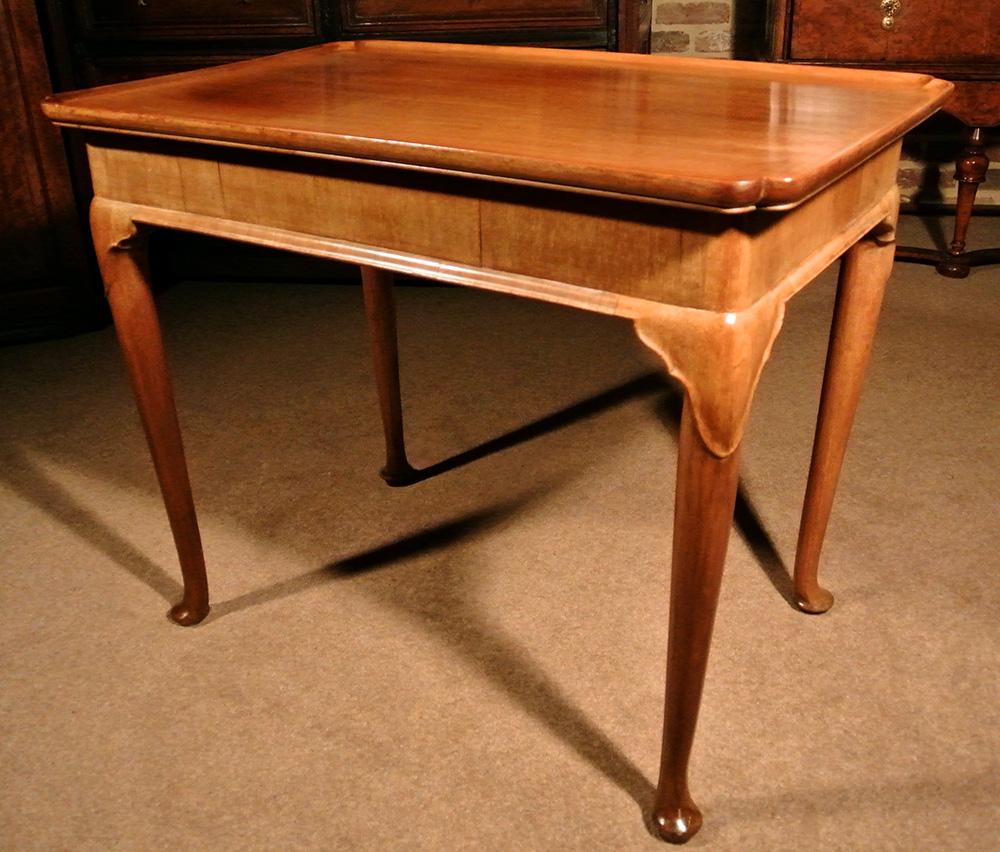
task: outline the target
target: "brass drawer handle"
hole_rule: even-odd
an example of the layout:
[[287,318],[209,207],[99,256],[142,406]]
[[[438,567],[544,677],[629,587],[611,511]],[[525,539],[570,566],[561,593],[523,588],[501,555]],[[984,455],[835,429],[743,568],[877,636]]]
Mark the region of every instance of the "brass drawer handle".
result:
[[880,9],[883,14],[881,25],[884,30],[892,30],[895,24],[895,17],[901,10],[901,0],[881,0],[880,5]]

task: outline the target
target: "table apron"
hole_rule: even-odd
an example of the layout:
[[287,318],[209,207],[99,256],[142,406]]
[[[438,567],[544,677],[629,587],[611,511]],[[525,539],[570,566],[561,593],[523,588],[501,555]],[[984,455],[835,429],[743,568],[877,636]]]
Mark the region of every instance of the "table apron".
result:
[[[894,191],[900,144],[890,146],[799,206],[788,210],[725,214],[538,188],[298,156],[94,133],[87,146],[96,197],[135,208],[136,221],[343,260],[449,282],[509,292],[611,314],[636,317],[651,303],[727,313],[745,310],[774,291],[796,290],[885,217],[886,198]],[[807,270],[810,278],[793,285]]]

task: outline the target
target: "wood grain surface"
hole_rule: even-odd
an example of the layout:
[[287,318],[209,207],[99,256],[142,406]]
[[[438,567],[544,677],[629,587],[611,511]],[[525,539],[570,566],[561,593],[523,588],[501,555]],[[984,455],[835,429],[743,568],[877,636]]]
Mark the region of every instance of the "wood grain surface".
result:
[[952,86],[929,76],[666,57],[579,53],[542,49],[385,42],[351,42],[325,45],[221,67],[56,96],[45,104],[47,114],[60,124],[343,157],[552,185],[724,208],[787,206],[797,204],[874,154],[935,110]]
[[952,86],[929,77],[742,63],[441,45],[356,43],[326,46],[231,66],[63,96],[48,103],[48,114],[62,124],[85,127],[96,196],[91,209],[95,246],[176,541],[186,592],[171,617],[191,625],[208,614],[207,578],[171,387],[145,266],[147,228],[168,227],[361,263],[366,309],[385,437],[387,482],[404,485],[421,477],[406,459],[391,273],[397,271],[628,317],[642,340],[684,388],[674,528],[664,731],[659,782],[648,822],[667,842],[687,842],[703,823],[689,789],[688,772],[739,475],[740,448],[754,393],[782,324],[786,302],[828,264],[847,250],[797,564],[801,607],[813,612],[830,605],[815,576],[820,548],[893,250],[900,134],[938,107]]
[[[894,187],[900,145],[893,144],[809,200],[786,212],[756,210],[736,216],[638,202],[317,159],[133,137],[117,140],[97,138],[88,144],[94,188],[100,198],[162,211],[153,222],[165,224],[164,211],[191,214],[186,229],[242,235],[245,225],[344,242],[378,251],[408,254],[422,264],[446,262],[505,276],[559,283],[562,297],[573,287],[665,304],[718,311],[743,311],[821,254],[831,261],[873,224],[869,215]],[[221,220],[213,227],[202,217]]]

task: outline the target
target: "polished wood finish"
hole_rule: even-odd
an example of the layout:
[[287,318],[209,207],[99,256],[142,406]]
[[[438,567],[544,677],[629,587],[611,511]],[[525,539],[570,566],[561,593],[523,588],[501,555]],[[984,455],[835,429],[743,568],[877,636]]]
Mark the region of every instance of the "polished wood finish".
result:
[[386,463],[380,474],[389,485],[398,486],[410,484],[417,479],[417,474],[408,461],[405,448],[399,374],[397,335],[392,273],[374,267],[362,266],[361,275],[369,337],[385,439]]
[[[945,106],[945,110],[973,129],[996,126],[1000,121],[1000,59],[997,66],[986,63],[979,64],[978,71],[983,77],[958,81],[955,90]],[[991,72],[994,79],[988,79]]]
[[[858,237],[873,225],[871,213],[894,187],[898,146],[890,146],[868,162],[866,169],[846,175],[822,193],[781,216],[766,210],[721,218],[717,214],[609,198],[577,197],[568,209],[565,194],[417,173],[402,175],[362,164],[313,159],[290,170],[288,158],[267,152],[248,157],[247,152],[187,144],[133,141],[130,149],[95,135],[88,145],[94,186],[102,198],[368,245],[544,281],[564,280],[608,303],[608,311],[634,315],[627,298],[721,311],[742,310],[801,271],[804,261],[816,257],[832,239]],[[627,256],[606,254],[608,244],[631,246]],[[627,297],[619,306],[614,296]]]
[[[917,119],[928,116],[948,88],[931,77],[817,70],[805,75],[796,67],[742,63],[721,68],[715,61],[470,46],[380,42],[325,45],[243,63],[54,98],[46,108],[61,124],[275,149],[461,174],[713,207],[777,207],[799,203],[881,149]],[[770,121],[808,115],[794,135],[776,135]],[[337,99],[316,98],[316,83],[336,87]],[[419,92],[424,109],[414,110],[410,91]],[[650,103],[671,103],[671,111],[650,110]]]
[[772,11],[776,24],[776,39],[784,54],[793,61],[849,61],[870,64],[906,64],[926,66],[931,63],[958,65],[1000,55],[1000,1],[982,0],[975,7],[961,8],[931,0],[899,0],[899,11],[893,16],[893,24],[887,29],[881,25],[887,14],[878,1],[860,5],[853,0],[772,0]]
[[985,181],[989,165],[989,160],[985,149],[983,128],[976,127],[971,129],[967,145],[959,156],[954,177],[958,184],[954,235],[947,251],[947,256],[938,261],[937,268],[940,273],[948,277],[957,278],[967,277],[972,266],[1000,262],[1000,248],[966,252],[966,239],[979,185]]
[[670,610],[664,722],[660,770],[651,822],[662,839],[675,843],[686,841],[702,827],[702,814],[693,801],[688,786],[688,767],[699,710],[737,489],[740,457],[739,444],[727,455],[719,457],[702,441],[687,397],[682,411],[674,517]]
[[[933,265],[941,275],[956,279],[967,278],[973,267],[1000,263],[1000,247],[967,251],[966,243],[979,185],[985,181],[990,162],[985,149],[985,130],[980,127],[973,127],[969,130],[968,141],[958,158],[954,178],[958,184],[953,237],[946,251],[906,246],[897,247],[896,259]],[[996,112],[1000,116],[1000,105]],[[996,90],[1000,96],[1000,86]]]
[[842,261],[812,459],[799,533],[794,572],[796,602],[804,612],[823,613],[833,604],[833,595],[819,585],[817,577],[820,553],[851,429],[859,399],[885,289],[891,272],[894,256],[894,221],[888,218],[875,230],[848,250]]
[[180,562],[184,584],[183,600],[172,608],[170,616],[178,624],[186,626],[199,623],[209,612],[209,596],[203,552],[170,378],[147,270],[146,238],[123,209],[97,198],[91,206],[91,230],[117,334],[156,472]]
[[87,264],[81,228],[75,207],[61,135],[43,116],[38,102],[51,91],[37,15],[33,4],[24,0],[0,0],[0,97],[3,103],[0,121],[0,268],[0,341],[73,331],[94,324],[101,315],[100,289]]
[[935,265],[940,274],[954,278],[967,277],[971,267],[1000,261],[1000,248],[965,252],[966,237],[978,187],[988,163],[981,145],[985,128],[1000,124],[1000,0],[985,0],[970,8],[928,0],[898,0],[888,29],[881,24],[886,12],[878,2],[861,9],[851,0],[769,0],[769,28],[760,51],[766,58],[827,65],[845,65],[931,73],[954,82],[956,89],[942,108],[970,127],[970,142],[955,164],[958,189],[954,235],[946,251],[899,246],[896,258]]
[[[204,569],[166,368],[136,239],[147,227],[166,227],[360,264],[385,437],[388,479],[398,483],[421,476],[406,461],[390,272],[398,272],[631,318],[638,334],[685,389],[675,519],[663,761],[652,820],[662,838],[681,843],[697,832],[702,820],[688,790],[688,769],[735,496],[740,449],[754,391],[782,323],[786,302],[843,252],[848,251],[819,428],[821,437],[809,490],[803,561],[815,563],[833,492],[863,367],[856,354],[870,345],[874,314],[858,306],[884,284],[899,196],[894,182],[902,135],[948,96],[950,86],[927,77],[691,60],[447,46],[381,44],[325,47],[241,65],[55,98],[45,108],[57,122],[85,130],[95,190],[95,241],[173,526],[185,580],[185,603],[175,618],[192,621],[207,611]],[[396,85],[404,72],[421,81],[421,98],[401,98]],[[719,157],[719,127],[740,138],[732,157]],[[294,84],[306,79],[324,82],[306,99]],[[623,247],[609,263],[607,243]]]

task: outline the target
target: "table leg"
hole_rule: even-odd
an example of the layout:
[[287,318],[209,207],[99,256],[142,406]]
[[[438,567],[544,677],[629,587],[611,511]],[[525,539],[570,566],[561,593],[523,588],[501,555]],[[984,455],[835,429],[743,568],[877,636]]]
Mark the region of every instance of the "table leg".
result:
[[740,449],[721,459],[706,448],[694,423],[690,398],[686,397],[682,413],[674,522],[669,633],[664,726],[660,772],[652,818],[655,829],[668,842],[683,843],[700,829],[703,818],[688,790],[688,765],[697,721],[737,489]]
[[385,439],[386,463],[380,474],[389,485],[399,486],[410,484],[419,477],[407,460],[402,419],[395,306],[393,295],[393,273],[372,267],[362,266],[361,271],[368,330]]
[[184,584],[183,600],[171,609],[170,616],[176,623],[186,626],[201,622],[209,611],[209,597],[203,552],[160,329],[148,279],[145,235],[139,232],[127,214],[112,203],[96,199],[91,206],[91,225],[95,249],[119,341],[159,482],[179,558]]
[[662,307],[636,320],[639,337],[661,356],[669,372],[686,388],[681,424],[673,538],[671,593],[663,740],[660,775],[651,821],[660,837],[672,843],[686,843],[699,829],[703,819],[689,792],[687,777],[737,490],[741,441],[754,392],[782,322],[785,303],[776,297],[762,300],[744,312],[723,314],[696,310]]
[[975,127],[970,130],[968,142],[957,160],[954,178],[958,183],[954,231],[953,238],[947,251],[947,255],[937,266],[938,272],[946,277],[963,278],[969,276],[970,266],[965,250],[967,234],[979,185],[985,181],[989,165],[989,160],[985,150],[983,128]]
[[824,613],[833,604],[833,596],[818,584],[817,573],[821,549],[851,428],[858,403],[886,284],[890,275],[894,256],[893,236],[891,230],[873,233],[848,250],[842,260],[812,458],[801,521],[794,569],[796,597],[799,608],[808,613]]

